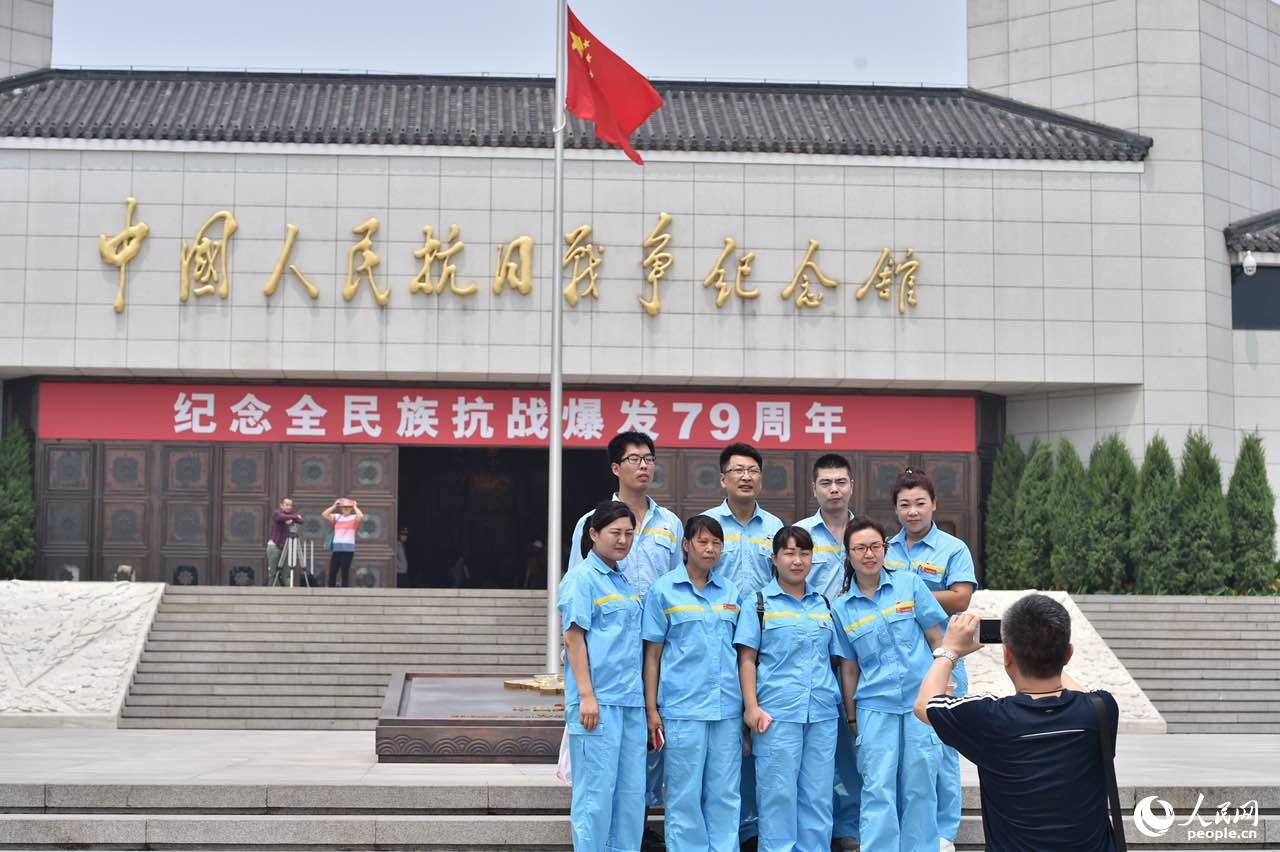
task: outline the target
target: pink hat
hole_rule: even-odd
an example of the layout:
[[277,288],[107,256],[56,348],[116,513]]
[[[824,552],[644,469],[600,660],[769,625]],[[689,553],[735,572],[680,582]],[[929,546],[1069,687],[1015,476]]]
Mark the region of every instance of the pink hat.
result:
[[353,500],[349,498],[340,498],[337,502],[338,507],[353,507],[355,504]]

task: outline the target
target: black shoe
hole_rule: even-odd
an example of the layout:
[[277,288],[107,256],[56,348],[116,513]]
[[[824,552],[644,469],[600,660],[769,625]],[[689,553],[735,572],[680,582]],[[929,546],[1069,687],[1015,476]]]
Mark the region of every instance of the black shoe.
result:
[[758,837],[752,837],[740,842],[740,852],[758,852]]
[[650,828],[646,828],[643,834],[641,848],[642,852],[665,852],[666,849],[664,837]]

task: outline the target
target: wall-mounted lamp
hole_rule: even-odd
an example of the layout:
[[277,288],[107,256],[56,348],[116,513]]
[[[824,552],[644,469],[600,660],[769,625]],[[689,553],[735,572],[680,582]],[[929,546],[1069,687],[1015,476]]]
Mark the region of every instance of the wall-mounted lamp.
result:
[[1242,260],[1242,267],[1243,271],[1246,276],[1253,276],[1257,270],[1257,263],[1251,251],[1247,250]]

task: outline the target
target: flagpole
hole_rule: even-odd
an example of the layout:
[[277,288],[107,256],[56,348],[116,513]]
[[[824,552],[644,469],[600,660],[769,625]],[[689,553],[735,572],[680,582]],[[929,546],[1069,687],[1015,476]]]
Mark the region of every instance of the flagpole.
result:
[[546,671],[550,674],[560,673],[560,633],[557,604],[561,561],[562,444],[561,417],[563,392],[562,363],[563,312],[562,297],[562,265],[560,261],[561,236],[564,232],[563,185],[564,134],[566,128],[565,93],[567,50],[567,27],[566,0],[554,0],[556,6],[555,77],[553,114],[554,166],[552,235],[549,243],[552,251],[552,288],[551,369],[548,420],[549,436],[547,558],[547,610]]

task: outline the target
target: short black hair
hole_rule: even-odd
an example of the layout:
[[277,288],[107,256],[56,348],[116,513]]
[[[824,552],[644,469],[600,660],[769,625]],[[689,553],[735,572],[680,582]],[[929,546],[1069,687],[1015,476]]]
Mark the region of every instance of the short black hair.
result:
[[849,542],[853,534],[868,529],[876,531],[887,546],[888,535],[886,527],[868,517],[857,517],[850,520],[845,528],[842,542],[845,552],[844,577],[841,592],[845,592],[852,588],[854,569],[852,562],[848,554]]
[[1018,599],[1004,613],[1001,626],[1002,642],[1014,658],[1023,675],[1035,678],[1051,678],[1060,674],[1067,660],[1071,629],[1069,614],[1063,605],[1047,595],[1033,593]]
[[775,555],[786,546],[788,542],[794,540],[796,547],[801,550],[813,551],[813,540],[809,531],[797,525],[785,525],[773,536],[772,548]]
[[703,514],[698,514],[687,519],[684,525],[684,533],[683,537],[685,541],[692,541],[701,532],[705,530],[722,542],[724,541],[724,533],[721,524],[713,517]]
[[[585,528],[599,532],[617,520],[624,518],[629,518],[634,528],[636,521],[634,513],[624,502],[613,500],[607,500],[599,503],[588,520]],[[580,544],[581,555],[585,558],[591,549],[592,541],[585,529]]]
[[818,472],[822,469],[831,469],[842,468],[851,473],[852,469],[851,465],[848,459],[840,454],[829,453],[821,456],[814,462],[812,470],[812,477],[815,482],[818,478]]
[[764,465],[762,456],[758,450],[748,443],[738,442],[729,445],[722,450],[719,457],[719,470],[724,472],[731,457],[736,456],[744,456],[753,459],[762,470]]
[[931,500],[936,500],[936,493],[934,485],[930,478],[924,471],[907,467],[896,477],[893,486],[891,504],[895,505],[900,492],[917,488],[923,488],[929,495]]
[[612,464],[620,464],[628,446],[641,445],[646,446],[651,454],[656,454],[655,444],[652,437],[645,433],[634,431],[628,431],[619,433],[609,440],[607,447],[607,453]]

